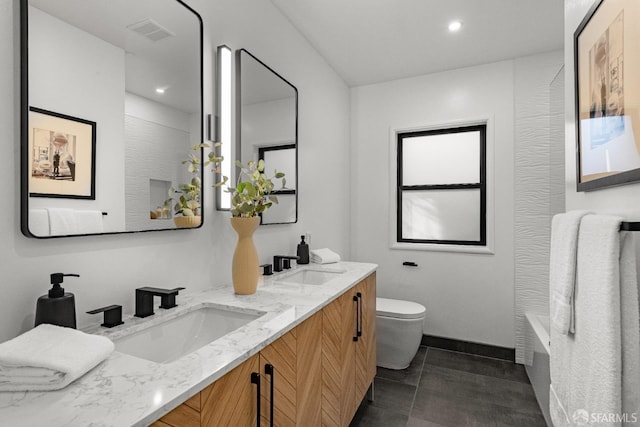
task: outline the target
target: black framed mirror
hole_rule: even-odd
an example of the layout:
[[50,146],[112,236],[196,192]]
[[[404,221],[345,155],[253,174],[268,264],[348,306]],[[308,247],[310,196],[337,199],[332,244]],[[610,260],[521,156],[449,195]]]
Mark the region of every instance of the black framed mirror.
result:
[[[45,238],[168,230],[199,227],[202,223],[202,195],[199,187],[191,194],[179,191],[181,184],[201,184],[202,170],[191,170],[182,161],[194,155],[201,161],[203,134],[202,18],[181,0],[20,0],[21,20],[21,228],[27,237]],[[184,211],[175,206],[181,196],[198,201],[190,203],[194,217],[184,225],[178,223]]]
[[236,117],[237,159],[245,164],[250,160],[264,159],[265,163],[265,170],[271,174],[275,169],[285,173],[286,183],[285,187],[274,192],[278,198],[278,204],[274,205],[261,216],[261,225],[297,223],[298,213],[298,93],[297,88],[259,59],[245,49],[236,50]]

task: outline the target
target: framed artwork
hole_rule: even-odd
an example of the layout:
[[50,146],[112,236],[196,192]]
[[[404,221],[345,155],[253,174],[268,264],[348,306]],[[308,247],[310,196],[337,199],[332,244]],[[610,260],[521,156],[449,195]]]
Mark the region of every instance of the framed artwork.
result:
[[29,138],[28,142],[29,168],[29,196],[36,197],[68,198],[79,199],[95,199],[95,164],[96,142],[96,123],[94,122],[34,107],[29,107]]
[[640,3],[636,0],[600,0],[595,3],[579,26],[574,34],[575,97],[577,148],[577,191],[587,191],[640,181],[640,85],[637,78],[640,72],[640,46],[637,42],[640,38]]

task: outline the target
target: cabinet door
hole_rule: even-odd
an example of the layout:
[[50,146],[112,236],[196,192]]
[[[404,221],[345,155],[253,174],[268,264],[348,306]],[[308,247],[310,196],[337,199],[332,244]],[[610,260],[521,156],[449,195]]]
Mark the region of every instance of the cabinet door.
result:
[[201,392],[201,424],[206,427],[219,426],[256,426],[257,396],[257,386],[252,383],[252,374],[259,374],[259,356],[255,355],[209,386]]
[[153,427],[200,427],[200,413],[198,407],[198,410],[192,407],[194,405],[189,405],[188,403],[196,398],[199,400],[199,393],[188,401],[182,404],[164,416],[159,420],[150,425]]
[[356,296],[359,300],[359,317],[358,322],[361,333],[358,340],[355,344],[356,349],[355,354],[356,387],[355,396],[357,402],[362,401],[376,373],[376,277],[374,272],[355,287]]
[[297,356],[297,410],[296,425],[306,427],[316,427],[321,425],[322,415],[322,312],[318,312],[305,321],[296,328]]
[[322,426],[347,426],[356,410],[357,406],[355,398],[355,353],[354,338],[356,334],[356,302],[354,301],[355,293],[351,289],[322,310],[323,319],[322,336]]
[[260,353],[260,366],[262,377],[261,405],[262,425],[269,426],[273,407],[273,426],[296,426],[296,413],[297,397],[296,393],[297,381],[296,339],[297,327],[283,336],[264,349]]

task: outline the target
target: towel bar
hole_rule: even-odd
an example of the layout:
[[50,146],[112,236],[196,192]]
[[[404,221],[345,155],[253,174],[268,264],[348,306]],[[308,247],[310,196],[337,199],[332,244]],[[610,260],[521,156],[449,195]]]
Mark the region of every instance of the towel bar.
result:
[[620,227],[620,231],[640,231],[640,222],[628,222],[624,221],[626,222],[621,222]]

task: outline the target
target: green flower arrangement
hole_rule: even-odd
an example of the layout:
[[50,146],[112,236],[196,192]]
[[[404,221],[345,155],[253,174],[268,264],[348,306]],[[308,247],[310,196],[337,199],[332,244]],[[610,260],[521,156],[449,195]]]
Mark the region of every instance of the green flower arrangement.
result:
[[275,187],[273,181],[275,178],[281,180],[281,188],[284,188],[286,184],[285,174],[276,170],[271,178],[265,174],[265,163],[262,159],[257,162],[251,160],[244,166],[240,161],[236,161],[235,165],[240,170],[236,187],[228,187],[227,192],[231,193],[231,212],[233,217],[256,217],[278,202],[277,196],[272,193]]
[[[183,165],[187,165],[187,171],[193,175],[189,183],[180,183],[177,190],[172,187],[169,191],[169,199],[165,202],[173,200],[173,196],[176,192],[181,193],[174,207],[175,214],[179,216],[199,216],[201,213],[201,198],[200,161],[200,153],[202,149],[211,147],[207,142],[193,145],[192,152],[188,158],[182,161]],[[219,172],[220,163],[224,159],[216,154],[212,150],[203,166],[214,165],[213,172]],[[224,180],[216,184],[216,186],[221,186],[228,180],[224,176]],[[214,147],[220,146],[220,143],[214,143]]]
[[[234,188],[227,185],[226,192],[231,193],[231,212],[233,217],[256,217],[278,202],[277,196],[273,193],[275,186],[273,180],[279,180],[283,189],[286,184],[285,174],[276,170],[271,178],[265,172],[265,164],[263,159],[257,162],[251,160],[244,166],[239,160],[234,163],[239,170],[237,184]],[[192,146],[193,152],[181,163],[187,165],[188,172],[193,175],[189,183],[179,183],[177,192],[181,193],[174,206],[175,215],[182,216],[200,216],[201,209],[200,150],[211,147],[207,142]],[[213,165],[212,172],[219,174],[221,172],[220,167],[223,157],[216,154],[217,149],[222,143],[215,142],[203,166]],[[213,187],[220,187],[228,183],[228,176],[222,176],[220,181],[215,183]],[[169,198],[165,203],[172,201],[176,190],[172,187],[169,191]]]

